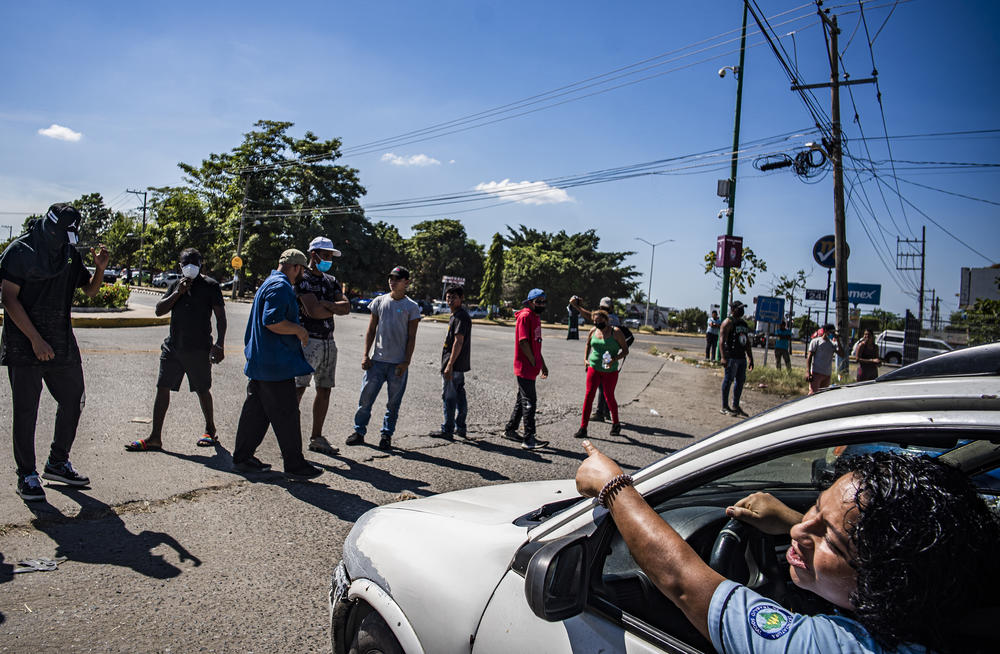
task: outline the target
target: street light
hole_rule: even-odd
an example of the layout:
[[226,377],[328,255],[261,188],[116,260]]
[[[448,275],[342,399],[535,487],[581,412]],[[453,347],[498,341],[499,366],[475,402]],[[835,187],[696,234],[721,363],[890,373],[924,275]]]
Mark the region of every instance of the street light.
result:
[[638,240],[652,247],[650,270],[648,286],[646,306],[644,318],[644,324],[648,325],[649,317],[649,303],[651,295],[651,286],[653,270],[653,263],[655,255],[655,248],[667,242],[673,242],[675,239],[667,239],[655,244],[640,237],[634,237]]

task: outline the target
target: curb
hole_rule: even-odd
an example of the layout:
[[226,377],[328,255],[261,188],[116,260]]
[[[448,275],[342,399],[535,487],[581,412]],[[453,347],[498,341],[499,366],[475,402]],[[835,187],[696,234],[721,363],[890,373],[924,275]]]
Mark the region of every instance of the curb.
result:
[[[136,327],[145,327],[152,326],[169,325],[170,319],[169,315],[161,317],[121,317],[105,318],[85,317],[81,316],[71,318],[72,327],[105,328]],[[4,317],[0,313],[0,325],[3,325]]]

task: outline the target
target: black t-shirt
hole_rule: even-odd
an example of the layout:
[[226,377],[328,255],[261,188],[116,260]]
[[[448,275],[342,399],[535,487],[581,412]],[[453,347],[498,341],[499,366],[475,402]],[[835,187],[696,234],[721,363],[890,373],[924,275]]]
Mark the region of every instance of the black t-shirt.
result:
[[464,338],[462,346],[454,365],[453,371],[466,372],[470,370],[471,319],[464,307],[461,307],[451,315],[443,348],[441,368],[442,372],[450,359],[456,335],[461,334]]
[[[187,293],[181,295],[171,310],[171,319],[169,333],[163,344],[163,350],[185,351],[210,350],[213,344],[211,320],[214,306],[225,306],[219,282],[202,274],[195,278]],[[175,292],[183,278],[172,281],[162,297],[167,297]]]
[[81,256],[75,248],[70,248],[71,261],[54,277],[40,281],[27,281],[4,271],[3,277],[20,286],[19,299],[34,327],[53,350],[55,355],[51,361],[43,362],[36,357],[30,341],[16,325],[9,315],[5,316],[2,336],[0,340],[0,364],[11,366],[42,365],[62,365],[81,361],[79,349],[72,328],[70,310],[75,289],[87,285],[91,277],[89,271],[84,267]]
[[[300,298],[303,294],[310,293],[315,295],[317,299],[335,302],[342,301],[344,297],[341,286],[334,276],[324,273],[314,274],[311,269],[307,269],[295,286],[296,295]],[[334,330],[334,322],[333,317],[318,319],[307,316],[299,300],[299,313],[300,321],[307,331],[310,337],[325,339],[330,337]]]
[[752,345],[750,339],[749,327],[743,318],[731,319],[732,326],[724,343],[723,342],[724,353],[727,359],[744,359],[749,349]]

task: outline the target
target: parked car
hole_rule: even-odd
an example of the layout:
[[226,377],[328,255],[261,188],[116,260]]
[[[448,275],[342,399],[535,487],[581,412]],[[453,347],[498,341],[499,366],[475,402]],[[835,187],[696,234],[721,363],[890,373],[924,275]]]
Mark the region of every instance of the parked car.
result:
[[467,310],[471,318],[479,319],[483,319],[487,317],[488,313],[486,309],[481,307],[477,305],[470,305]]
[[350,300],[352,311],[363,313],[372,313],[368,307],[368,304],[381,293],[374,296],[369,298],[361,298],[355,297]]
[[[706,652],[715,650],[638,567],[606,509],[577,495],[573,480],[505,484],[463,490],[377,507],[360,516],[344,543],[342,560],[334,569],[329,596],[333,653],[353,651],[506,653],[511,652]],[[791,544],[788,536],[767,537],[728,521],[724,508],[753,492],[768,492],[801,513],[814,504],[833,463],[846,446],[919,447],[975,477],[1000,467],[1000,450],[990,443],[1000,431],[1000,343],[950,353],[893,371],[872,382],[832,388],[779,406],[690,445],[633,474],[635,489],[714,569],[732,571],[730,577],[788,606],[817,599],[791,584],[785,554]],[[988,485],[979,489],[991,506],[1000,501],[999,493]],[[405,534],[405,555],[400,551],[400,534]],[[733,528],[744,536],[729,540]],[[456,556],[455,552],[475,552],[475,556]]]
[[114,269],[106,268],[103,274],[103,279],[104,283],[108,283],[113,284],[118,280],[119,276],[119,271]]
[[[903,357],[903,351],[904,331],[886,330],[876,335],[876,344],[878,348],[880,358],[887,363],[896,364],[902,363]],[[917,361],[944,353],[950,352],[954,349],[944,341],[937,339],[920,337],[919,341]]]
[[174,272],[164,272],[153,277],[152,284],[155,287],[167,287],[176,280],[180,278],[181,274]]
[[416,301],[420,308],[421,314],[426,316],[433,315],[433,306],[430,300],[416,300]]
[[432,304],[433,310],[433,314],[437,315],[451,312],[449,307],[448,307],[447,303],[442,300],[433,300]]
[[639,319],[632,318],[628,318],[623,321],[624,326],[630,329],[640,329],[641,323]]

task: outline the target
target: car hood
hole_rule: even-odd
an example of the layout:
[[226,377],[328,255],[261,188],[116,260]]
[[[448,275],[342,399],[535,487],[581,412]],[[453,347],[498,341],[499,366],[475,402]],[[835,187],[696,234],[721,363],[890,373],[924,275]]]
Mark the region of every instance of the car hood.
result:
[[412,626],[426,652],[466,650],[492,593],[508,568],[516,551],[527,539],[528,526],[516,526],[513,520],[545,504],[575,496],[576,492],[573,480],[505,484],[464,490],[387,505],[368,511],[358,520],[345,541],[343,559],[351,580],[367,579],[376,583],[393,598]]

